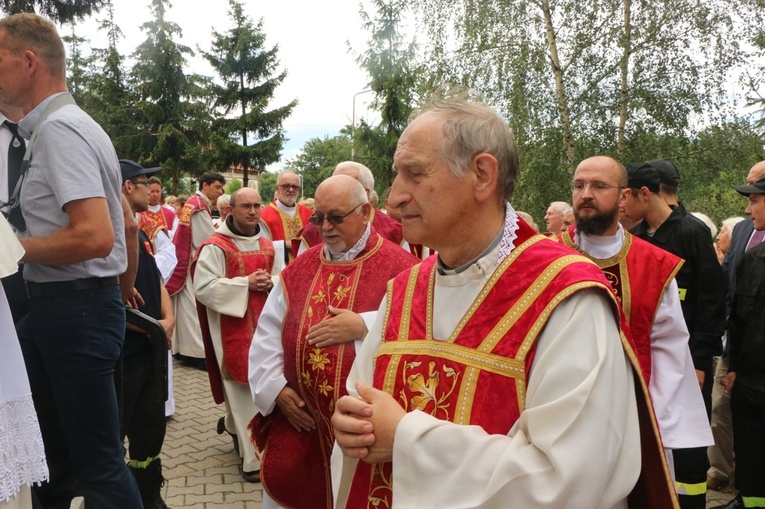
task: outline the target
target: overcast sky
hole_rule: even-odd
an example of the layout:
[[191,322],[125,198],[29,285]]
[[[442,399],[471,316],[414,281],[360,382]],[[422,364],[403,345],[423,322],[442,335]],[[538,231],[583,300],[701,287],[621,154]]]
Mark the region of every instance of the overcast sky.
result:
[[[276,91],[271,107],[279,107],[296,98],[299,104],[284,124],[288,141],[282,154],[282,162],[268,167],[272,171],[279,169],[285,160],[297,154],[307,140],[316,137],[335,136],[343,126],[352,123],[353,96],[367,87],[368,79],[355,62],[355,55],[348,52],[346,41],[350,42],[356,52],[364,52],[369,34],[362,30],[359,14],[360,0],[333,0],[326,2],[311,0],[285,0],[268,2],[249,0],[242,0],[246,14],[255,22],[262,18],[268,46],[278,45],[281,68],[287,71],[287,78]],[[196,53],[198,45],[209,51],[212,30],[225,33],[231,26],[227,0],[210,0],[204,1],[176,0],[165,18],[176,23],[182,28],[181,43],[191,47]],[[120,52],[128,57],[146,37],[139,27],[150,19],[149,0],[112,0],[115,8],[115,18],[125,36],[120,45]],[[94,18],[78,25],[76,29],[78,36],[89,38],[92,47],[107,47],[105,35],[98,32],[96,20],[104,14],[96,14]],[[212,70],[203,59],[195,58],[189,72],[213,76]],[[371,99],[371,94],[365,93],[356,98],[357,119],[366,112],[365,104]],[[65,26],[61,28],[61,35],[70,35],[71,27]]]

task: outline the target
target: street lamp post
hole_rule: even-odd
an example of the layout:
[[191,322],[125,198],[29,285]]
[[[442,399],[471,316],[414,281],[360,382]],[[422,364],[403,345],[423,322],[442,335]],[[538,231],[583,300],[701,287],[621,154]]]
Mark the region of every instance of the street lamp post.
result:
[[356,97],[361,94],[367,93],[372,91],[371,89],[367,89],[357,93],[353,96],[352,119],[352,124],[351,147],[351,160],[354,160],[355,154],[355,136],[356,120],[355,105]]

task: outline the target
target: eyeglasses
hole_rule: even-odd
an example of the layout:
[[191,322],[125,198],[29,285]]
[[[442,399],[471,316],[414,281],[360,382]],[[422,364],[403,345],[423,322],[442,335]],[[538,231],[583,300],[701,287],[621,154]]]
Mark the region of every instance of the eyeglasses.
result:
[[313,214],[309,219],[309,222],[313,225],[319,227],[324,224],[325,219],[332,225],[338,225],[343,223],[345,218],[365,203],[365,202],[360,203],[348,212],[342,215],[336,215],[334,214],[325,216]]
[[282,184],[277,186],[278,187],[285,191],[292,191],[290,190],[298,191],[301,189],[301,185],[286,184]]
[[149,182],[147,179],[142,179],[144,180],[133,180],[132,182],[136,185],[143,185],[147,187]]
[[244,210],[248,210],[252,209],[259,210],[263,207],[261,203],[243,203],[241,204],[237,204],[236,206],[241,209]]
[[579,194],[584,192],[587,187],[589,187],[591,192],[595,194],[604,192],[609,189],[617,189],[621,190],[624,187],[613,185],[609,185],[602,182],[596,181],[591,182],[575,181],[572,185],[572,189],[574,194]]

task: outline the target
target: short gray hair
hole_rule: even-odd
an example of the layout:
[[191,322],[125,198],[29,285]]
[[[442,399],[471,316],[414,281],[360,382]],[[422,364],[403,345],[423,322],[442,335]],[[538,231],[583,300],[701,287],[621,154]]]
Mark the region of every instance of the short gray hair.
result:
[[427,110],[443,117],[443,141],[440,148],[441,156],[454,175],[461,178],[474,157],[481,153],[488,153],[498,160],[499,173],[498,200],[503,207],[512,196],[519,172],[519,159],[513,136],[508,126],[495,111],[483,105],[462,101],[438,102]]
[[566,202],[557,201],[551,203],[550,206],[553,210],[561,216],[564,217],[568,214],[573,212],[573,207]]
[[732,233],[735,226],[737,224],[745,219],[744,217],[734,216],[735,217],[730,217],[722,221],[721,228],[727,228],[729,232]]
[[219,210],[226,207],[226,206],[230,205],[231,199],[231,195],[227,194],[223,194],[217,199],[216,204],[216,208]]
[[363,164],[353,161],[344,161],[337,164],[335,168],[335,172],[345,167],[354,168],[359,172],[357,180],[361,183],[365,190],[371,191],[374,190],[375,181],[371,170]]

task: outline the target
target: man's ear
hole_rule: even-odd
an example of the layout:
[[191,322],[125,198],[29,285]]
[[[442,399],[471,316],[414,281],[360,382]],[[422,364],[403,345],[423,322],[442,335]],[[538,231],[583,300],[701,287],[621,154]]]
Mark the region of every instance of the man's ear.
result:
[[474,189],[476,198],[480,201],[494,200],[496,196],[499,183],[498,180],[498,163],[496,159],[493,155],[486,153],[481,153],[473,157],[471,169],[475,176]]
[[366,202],[362,204],[361,208],[361,212],[365,219],[365,223],[367,222],[371,222],[372,220],[372,212],[373,212],[371,203],[367,202]]

